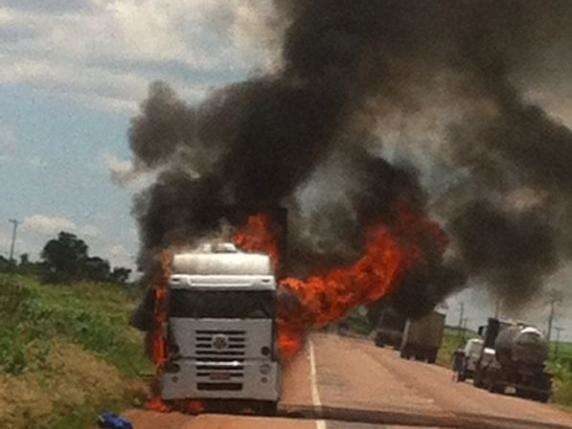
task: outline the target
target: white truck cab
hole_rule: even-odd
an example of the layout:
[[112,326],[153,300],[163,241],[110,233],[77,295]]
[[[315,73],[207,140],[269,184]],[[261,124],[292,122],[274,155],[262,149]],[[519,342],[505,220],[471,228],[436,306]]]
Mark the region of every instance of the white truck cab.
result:
[[170,357],[161,381],[162,397],[167,400],[186,399],[233,399],[262,401],[274,405],[280,397],[281,385],[281,371],[275,345],[276,341],[276,282],[270,258],[262,254],[249,254],[238,251],[230,242],[204,247],[200,252],[175,255],[169,285],[168,344]]

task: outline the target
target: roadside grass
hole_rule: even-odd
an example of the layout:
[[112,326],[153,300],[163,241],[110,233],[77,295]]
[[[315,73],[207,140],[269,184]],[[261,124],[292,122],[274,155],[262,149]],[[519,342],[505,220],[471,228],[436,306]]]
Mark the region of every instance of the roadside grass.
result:
[[442,344],[438,352],[436,364],[442,366],[451,368],[453,356],[453,354],[458,348],[462,347],[467,339],[472,338],[470,335],[466,335],[464,340],[462,335],[457,332],[452,332],[445,330],[443,338]]
[[140,334],[128,325],[129,316],[136,303],[136,296],[121,286],[110,284],[81,283],[70,285],[42,285],[32,277],[15,275],[0,275],[0,428],[84,428],[93,423],[97,413],[103,409],[117,410],[122,407],[141,402],[146,394],[146,388],[141,376],[152,371],[151,365],[144,355]]

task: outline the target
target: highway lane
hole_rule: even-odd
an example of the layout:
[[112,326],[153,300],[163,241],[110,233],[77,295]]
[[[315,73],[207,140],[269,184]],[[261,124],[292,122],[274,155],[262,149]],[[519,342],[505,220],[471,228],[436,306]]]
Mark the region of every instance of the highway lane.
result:
[[305,348],[285,369],[282,401],[279,406],[279,418],[206,415],[195,417],[173,413],[164,415],[140,410],[131,410],[125,414],[135,425],[135,429],[199,429],[206,428],[231,429],[283,428],[346,429],[403,428],[407,425],[422,427],[535,429],[548,428],[572,428],[572,415],[559,410],[552,406],[505,395],[494,394],[478,389],[467,383],[455,383],[449,370],[433,365],[400,359],[396,351],[374,347],[371,341],[327,334],[313,334],[308,340]]

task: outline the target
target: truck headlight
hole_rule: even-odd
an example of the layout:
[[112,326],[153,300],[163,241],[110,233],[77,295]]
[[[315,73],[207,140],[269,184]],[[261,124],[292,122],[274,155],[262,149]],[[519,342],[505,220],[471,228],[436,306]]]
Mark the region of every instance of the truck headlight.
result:
[[259,369],[261,374],[266,375],[268,375],[271,371],[271,366],[267,364],[262,364]]

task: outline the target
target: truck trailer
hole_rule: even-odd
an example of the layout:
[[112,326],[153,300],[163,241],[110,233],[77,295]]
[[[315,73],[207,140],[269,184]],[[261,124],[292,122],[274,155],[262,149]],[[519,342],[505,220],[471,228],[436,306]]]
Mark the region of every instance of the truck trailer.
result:
[[400,357],[407,359],[413,357],[417,360],[426,361],[429,363],[435,363],[438,351],[442,342],[445,323],[445,315],[436,311],[432,312],[418,319],[408,319],[405,326],[403,337],[400,349]]
[[545,402],[549,400],[551,393],[551,376],[546,370],[545,363],[548,357],[549,349],[549,343],[541,331],[535,327],[523,322],[506,321],[495,318],[488,318],[488,324],[479,328],[479,334],[484,335],[484,344],[475,368],[474,379],[474,387],[485,388],[492,392],[503,393],[508,388],[512,388],[518,396]]
[[161,395],[164,400],[246,401],[262,413],[274,412],[281,393],[281,368],[277,351],[276,336],[276,282],[270,258],[266,255],[239,252],[231,243],[220,243],[204,247],[200,252],[174,255],[168,287],[168,305],[167,344],[169,351],[169,359],[160,382]]
[[407,319],[407,318],[391,307],[385,307],[383,310],[378,320],[374,341],[376,346],[381,347],[388,345],[397,350],[400,348]]

